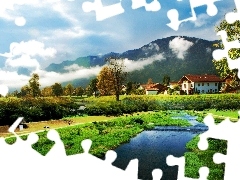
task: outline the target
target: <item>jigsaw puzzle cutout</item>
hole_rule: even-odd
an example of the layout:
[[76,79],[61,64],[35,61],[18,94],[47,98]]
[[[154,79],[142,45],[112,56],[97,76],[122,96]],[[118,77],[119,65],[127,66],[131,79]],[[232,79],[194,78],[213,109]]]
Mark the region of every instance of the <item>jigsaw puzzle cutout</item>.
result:
[[[209,130],[199,135],[200,139],[198,143],[198,148],[201,150],[206,150],[208,147],[208,138],[211,138],[223,140],[227,140],[227,151],[226,155],[219,153],[215,153],[213,157],[213,162],[216,164],[225,163],[225,167],[224,180],[240,179],[240,175],[239,171],[240,163],[239,155],[240,149],[240,143],[238,137],[240,137],[240,121],[235,122],[231,122],[229,118],[226,119],[217,125],[215,124],[213,116],[210,114],[204,118],[204,122],[209,128]],[[170,166],[178,165],[178,175],[177,180],[194,180],[193,178],[189,178],[184,176],[185,168],[185,157],[183,156],[178,158],[171,155],[169,155],[166,159],[167,164]],[[198,180],[207,180],[209,173],[209,167],[201,167],[199,170],[199,174],[200,176]],[[238,113],[240,117],[240,110]]]
[[[208,131],[200,135],[200,140],[198,144],[199,149],[201,150],[205,150],[208,148],[208,144],[207,139],[210,138],[225,140],[227,140],[227,151],[226,155],[221,154],[217,153],[213,156],[213,160],[215,164],[225,163],[225,167],[224,180],[239,179],[240,179],[240,175],[239,171],[240,163],[239,159],[240,145],[239,139],[240,133],[240,121],[235,122],[231,122],[229,118],[216,125],[212,116],[213,115],[209,115],[204,118],[204,123],[209,127]],[[238,113],[240,116],[240,111]]]
[[[225,49],[220,49],[214,50],[212,54],[214,59],[217,60],[221,60],[222,58],[226,58],[227,60],[228,65],[229,69],[233,70],[234,69],[239,69],[240,63],[240,58],[233,60],[230,58],[228,53],[229,51],[230,50],[234,48],[240,48],[240,45],[239,40],[232,41],[228,41],[227,38],[227,32],[223,30],[222,30],[217,33],[218,36],[221,36],[222,41],[224,48]],[[226,14],[225,17],[226,21],[231,24],[235,22],[236,20],[240,20],[240,12],[238,11],[240,8],[240,1],[236,0],[235,0],[236,8],[237,8],[237,12],[231,12]],[[240,71],[238,71],[238,77],[240,77]]]
[[218,10],[215,4],[214,3],[222,0],[190,0],[190,4],[191,8],[192,17],[187,18],[182,20],[179,20],[179,13],[176,9],[172,9],[167,12],[167,15],[170,21],[171,22],[167,24],[169,27],[176,31],[178,30],[181,23],[189,21],[193,21],[197,20],[197,16],[195,12],[194,8],[199,7],[205,5],[207,6],[207,14],[210,16],[215,16],[218,12]]
[[[176,31],[178,30],[181,23],[189,21],[193,21],[197,20],[197,16],[194,9],[197,7],[200,7],[205,5],[207,6],[207,10],[206,11],[209,16],[214,16],[218,13],[218,9],[214,3],[222,0],[190,0],[190,3],[192,16],[188,18],[181,20],[179,20],[179,13],[176,9],[172,9],[168,10],[167,15],[170,21],[167,25],[171,28]],[[88,12],[95,11],[96,15],[96,19],[97,21],[101,21],[114,16],[124,13],[124,10],[121,4],[121,1],[118,3],[111,5],[107,6],[103,6],[102,1],[100,0],[94,0],[94,2],[91,2],[87,1],[82,4],[82,8],[84,12]],[[143,7],[145,7],[146,12],[147,11],[158,11],[161,9],[161,5],[159,1],[157,0],[153,0],[150,4],[149,2],[148,4],[146,0],[132,0],[132,9],[137,9]],[[235,14],[228,14],[228,18],[232,21],[232,17],[236,17]],[[238,5],[240,4],[238,1]]]
[[[82,8],[84,12],[88,12],[95,11],[96,15],[96,20],[98,21],[102,21],[106,19],[114,16],[119,15],[125,12],[121,4],[121,1],[118,3],[111,5],[107,6],[103,6],[102,1],[100,0],[94,0],[96,1],[92,2],[87,1],[82,4]],[[161,8],[161,6],[158,0],[154,0],[150,3],[147,3],[146,0],[132,0],[132,9],[137,9],[143,7],[145,7],[145,10],[148,11],[159,11]]]
[[[86,139],[81,142],[83,153],[74,155],[67,156],[66,154],[64,145],[57,131],[53,129],[50,129],[47,134],[48,139],[55,142],[55,143],[51,150],[44,156],[32,149],[32,145],[36,143],[39,139],[38,135],[34,133],[29,134],[26,141],[22,140],[14,131],[24,118],[19,117],[8,130],[15,135],[16,141],[14,144],[10,145],[6,143],[3,137],[0,138],[0,162],[1,176],[11,179],[19,178],[19,175],[23,170],[19,167],[28,167],[28,171],[34,172],[44,168],[44,174],[40,174],[35,179],[39,180],[48,177],[48,179],[68,179],[75,180],[79,179],[93,180],[97,179],[112,180],[112,179],[119,180],[125,179],[128,180],[138,180],[138,159],[131,160],[125,170],[119,169],[111,164],[116,160],[117,156],[116,152],[112,150],[107,151],[104,161],[88,153],[93,142],[89,139]],[[216,125],[212,115],[209,115],[204,118],[204,122],[209,128],[207,131],[199,135],[200,139],[198,144],[199,150],[206,150],[208,147],[208,138],[212,138],[226,140],[228,141],[227,154],[225,155],[217,153],[212,157],[215,164],[225,163],[225,169],[224,180],[240,179],[240,174],[238,170],[240,166],[240,160],[237,158],[240,151],[240,146],[238,138],[240,135],[240,121],[236,122],[231,122],[229,118]],[[185,157],[176,157],[169,155],[166,159],[167,164],[170,166],[178,165],[178,173],[177,180],[207,180],[209,173],[208,167],[201,167],[199,170],[199,178],[195,179],[184,176],[185,168]],[[153,180],[161,180],[163,173],[161,169],[153,169],[152,174]],[[31,175],[25,174],[24,177],[25,180],[32,179]],[[51,169],[58,170],[57,174]],[[17,164],[21,162],[21,166]],[[67,166],[63,166],[63,164],[67,164]],[[81,169],[81,173],[77,172]],[[14,174],[12,172],[14,168]]]
[[240,1],[238,0],[234,0],[236,6],[237,12],[230,12],[225,15],[225,18],[228,23],[231,24],[238,20],[240,20],[240,12],[237,10],[240,10]]
[[[166,159],[166,164],[167,162],[168,166],[173,166],[178,165],[178,173],[177,180],[197,180],[192,178],[186,177],[185,176],[185,159],[184,155],[183,157],[175,157],[171,155],[168,155]],[[198,180],[207,180],[207,179],[209,172],[209,168],[205,167],[201,167],[199,170],[199,174],[200,176]]]
[[94,0],[94,2],[88,2],[90,1],[85,2],[82,4],[82,8],[84,12],[88,12],[95,11],[96,15],[96,19],[97,21],[101,21],[106,19],[110,17],[111,17],[124,13],[124,10],[121,4],[121,1],[118,3],[111,5],[107,6],[103,6],[102,1],[100,0]]
[[[19,117],[8,130],[12,133],[16,136],[16,142],[11,145],[7,144],[2,136],[0,139],[0,165],[1,177],[3,177],[10,180],[20,178],[22,173],[25,180],[33,180],[32,174],[38,174],[33,178],[39,180],[46,179],[66,179],[77,180],[81,179],[86,180],[93,180],[97,179],[106,180],[138,180],[138,159],[131,160],[125,170],[123,170],[112,165],[112,163],[116,160],[117,156],[116,152],[112,150],[107,151],[104,161],[88,153],[93,142],[89,139],[84,139],[81,143],[84,153],[67,156],[66,154],[64,145],[57,131],[53,129],[50,129],[47,134],[47,138],[55,143],[49,152],[44,156],[32,149],[32,145],[36,143],[39,139],[38,135],[34,133],[29,134],[26,141],[22,140],[14,131],[24,118]],[[161,169],[153,169],[152,174],[153,180],[160,180],[163,174]],[[27,171],[32,173],[24,172],[21,167],[27,167]],[[58,173],[55,173],[57,169]],[[45,173],[38,173],[41,172]]]
[[132,0],[132,9],[137,9],[143,7],[145,7],[145,10],[148,11],[159,11],[161,9],[161,5],[158,0],[154,0],[150,3],[149,4],[145,1],[147,0]]

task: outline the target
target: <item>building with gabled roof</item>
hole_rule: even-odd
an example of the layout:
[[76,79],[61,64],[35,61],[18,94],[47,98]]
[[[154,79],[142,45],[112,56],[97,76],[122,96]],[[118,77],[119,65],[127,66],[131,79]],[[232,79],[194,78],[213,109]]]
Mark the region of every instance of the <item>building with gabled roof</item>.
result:
[[146,95],[155,95],[160,93],[163,92],[168,89],[168,87],[163,85],[159,83],[154,83],[150,84],[144,84],[140,85],[139,89],[144,90],[145,90]]
[[222,86],[220,92],[228,92],[232,93],[239,92],[240,90],[240,80],[238,76],[235,76],[235,77],[232,75],[227,75],[223,80]]
[[151,84],[147,86],[146,85],[145,91],[146,89],[146,94],[149,95],[155,95],[161,92],[165,92],[163,91],[167,90],[167,86],[165,86],[159,83],[154,83],[156,84]]
[[200,93],[198,94],[213,93],[218,93],[220,89],[221,84],[223,81],[221,78],[215,75],[210,75],[206,74],[202,75],[198,75],[188,74],[189,75],[184,75],[178,82],[181,86],[181,90],[185,92],[187,94]]

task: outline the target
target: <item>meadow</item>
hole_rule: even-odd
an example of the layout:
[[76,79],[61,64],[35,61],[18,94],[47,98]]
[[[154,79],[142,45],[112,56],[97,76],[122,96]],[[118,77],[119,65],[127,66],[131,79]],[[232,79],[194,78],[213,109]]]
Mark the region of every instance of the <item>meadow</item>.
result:
[[[80,153],[82,152],[80,145],[81,141],[87,138],[91,139],[93,143],[90,153],[99,157],[103,156],[107,150],[115,148],[121,144],[127,142],[133,137],[145,130],[158,125],[165,126],[169,125],[188,126],[188,122],[173,120],[170,117],[172,112],[185,111],[189,114],[198,116],[198,121],[202,122],[204,118],[208,113],[212,113],[217,123],[219,123],[229,116],[232,121],[238,121],[238,111],[240,108],[240,94],[208,94],[204,95],[153,95],[149,96],[143,95],[126,96],[122,95],[117,103],[114,96],[79,98],[81,97],[43,98],[29,99],[5,98],[0,98],[0,125],[10,125],[17,117],[21,116],[25,117],[26,124],[30,124],[34,122],[38,123],[39,121],[46,120],[45,123],[49,123],[53,120],[60,120],[64,122],[70,120],[73,126],[66,127],[67,125],[51,126],[57,129],[64,144],[68,155]],[[226,150],[226,142],[219,140],[209,139],[210,147],[207,151],[200,151],[197,146],[198,136],[187,144],[188,152],[185,153],[186,161],[186,176],[194,178],[198,178],[198,171],[200,166],[207,165],[211,167],[210,175],[208,179],[212,180],[216,179],[223,180],[224,164],[218,165],[212,163],[212,155],[220,150],[223,154]],[[39,152],[44,155],[49,151],[53,143],[46,138],[47,131],[38,133],[41,139],[33,147]],[[15,142],[15,138],[8,138],[6,141],[11,144]],[[87,108],[83,111],[77,111],[78,107],[83,105]],[[26,140],[27,135],[21,137]]]
[[[183,127],[190,126],[190,123],[186,120],[171,120],[171,112],[161,111],[163,112],[152,112],[135,115],[126,115],[122,117],[112,118],[111,120],[103,121],[94,121],[90,123],[86,123],[74,126],[68,127],[58,128],[57,130],[65,146],[66,151],[67,155],[77,154],[83,152],[80,146],[80,142],[85,139],[90,139],[93,141],[93,145],[91,148],[90,153],[96,156],[101,157],[105,154],[107,150],[115,148],[121,144],[129,141],[133,137],[139,133],[147,129],[152,128],[155,126],[181,126]],[[47,139],[46,135],[47,133],[47,129],[46,131],[38,133],[39,137],[39,141],[33,145],[33,148],[43,155],[44,155],[50,150],[54,143]],[[14,136],[9,138],[5,138],[7,143],[12,144],[17,140]],[[25,140],[27,138],[27,134],[20,137]]]

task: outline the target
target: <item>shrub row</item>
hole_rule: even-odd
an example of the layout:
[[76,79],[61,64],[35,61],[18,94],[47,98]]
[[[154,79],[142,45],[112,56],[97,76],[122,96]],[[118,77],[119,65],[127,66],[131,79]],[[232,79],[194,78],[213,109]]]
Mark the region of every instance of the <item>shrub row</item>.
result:
[[35,122],[44,120],[59,119],[63,118],[63,117],[75,115],[78,111],[73,111],[73,109],[77,109],[78,107],[72,100],[65,98],[56,98],[50,97],[52,98],[16,98],[0,99],[0,125],[10,125],[19,117],[24,117],[25,122]]
[[239,98],[228,98],[228,96],[223,96],[227,98],[223,98],[220,96],[213,96],[213,98],[205,98],[205,96],[202,97],[200,96],[193,98],[190,96],[183,99],[180,95],[179,98],[163,99],[164,100],[159,99],[155,99],[143,97],[128,97],[118,102],[114,101],[104,102],[99,102],[87,105],[87,109],[86,109],[85,113],[89,115],[120,115],[124,113],[131,113],[145,111],[173,110],[193,110],[202,111],[206,109],[226,110],[229,109],[236,110],[240,108]]
[[[114,115],[116,116],[124,114],[124,113],[129,114],[136,112],[148,111],[171,110],[197,110],[199,111],[207,109],[211,109],[222,110],[231,109],[236,110],[240,109],[240,95],[233,95],[228,95],[202,96],[169,96],[169,98],[164,97],[162,98],[157,98],[150,96],[137,96],[127,97],[120,101],[100,101],[92,103],[86,102],[86,109],[81,112],[90,115]],[[31,122],[45,120],[56,119],[60,119],[64,117],[78,115],[79,113],[78,109],[80,105],[75,102],[69,98],[58,98],[51,97],[47,98],[4,98],[0,98],[0,125],[10,125],[19,117],[24,117],[27,122]]]

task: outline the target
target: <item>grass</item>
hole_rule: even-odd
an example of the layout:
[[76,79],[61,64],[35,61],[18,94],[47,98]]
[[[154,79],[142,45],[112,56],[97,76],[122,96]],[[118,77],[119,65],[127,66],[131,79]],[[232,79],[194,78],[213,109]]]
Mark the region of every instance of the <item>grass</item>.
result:
[[[85,139],[91,139],[93,142],[90,153],[96,156],[101,157],[110,149],[114,149],[121,144],[129,141],[130,139],[146,129],[152,128],[157,125],[168,126],[168,125],[179,126],[190,126],[191,124],[186,120],[175,120],[171,119],[171,114],[164,112],[147,112],[149,113],[136,114],[132,116],[113,117],[106,121],[101,121],[90,123],[88,123],[67,127],[57,129],[65,147],[67,155],[71,155],[75,154],[82,153],[82,150],[80,146],[80,142]],[[38,133],[39,141],[32,147],[44,156],[48,152],[54,144],[47,137],[47,131]],[[6,138],[7,143],[11,144],[15,142],[16,138],[12,137],[13,138]],[[21,139],[26,139],[27,137],[25,134]]]
[[[70,125],[73,126],[81,124],[90,123],[96,121],[94,122],[113,120],[119,117],[111,116],[77,116],[75,117],[67,117],[60,120],[43,121],[39,122],[34,122],[26,123],[28,127],[29,128],[23,129],[21,132],[18,127],[15,132],[19,135],[25,134],[33,132],[43,131],[46,129],[43,127],[48,126],[52,129],[56,129],[60,128],[67,127],[69,126],[68,122],[70,122]],[[12,133],[9,133],[8,130],[9,127],[7,126],[0,126],[0,137],[7,137],[12,136]],[[143,114],[147,112],[143,112],[139,113],[135,113],[132,115]]]
[[[61,120],[56,120],[37,122],[27,123],[28,128],[24,129],[21,131],[20,132],[18,127],[15,132],[19,135],[28,133],[32,132],[43,131],[45,130],[44,126],[49,126],[49,128],[54,129],[65,127],[69,126],[68,122],[70,121],[70,125],[74,125],[83,124],[95,121],[104,121],[116,118],[116,117],[97,116],[86,116],[82,117],[74,117],[64,118]],[[8,132],[8,126],[1,126],[0,129],[0,135],[1,137],[5,137],[12,136],[12,134]]]
[[197,136],[188,142],[186,146],[189,151],[184,154],[184,155],[186,159],[186,164],[185,173],[186,177],[197,178],[199,178],[198,169],[203,166],[207,166],[210,170],[209,177],[208,175],[208,180],[223,180],[224,178],[224,172],[225,164],[215,164],[213,161],[213,155],[217,152],[224,154],[226,154],[227,142],[228,141],[209,138],[208,141],[209,146],[207,150],[203,151],[199,150],[197,145],[199,141],[199,136]]
[[216,116],[225,117],[225,118],[228,117],[230,117],[228,118],[235,120],[233,119],[238,119],[238,111],[236,110],[229,110],[221,111],[223,110],[217,111],[214,109],[209,109],[211,110],[207,110],[203,111],[206,113],[210,113]]

